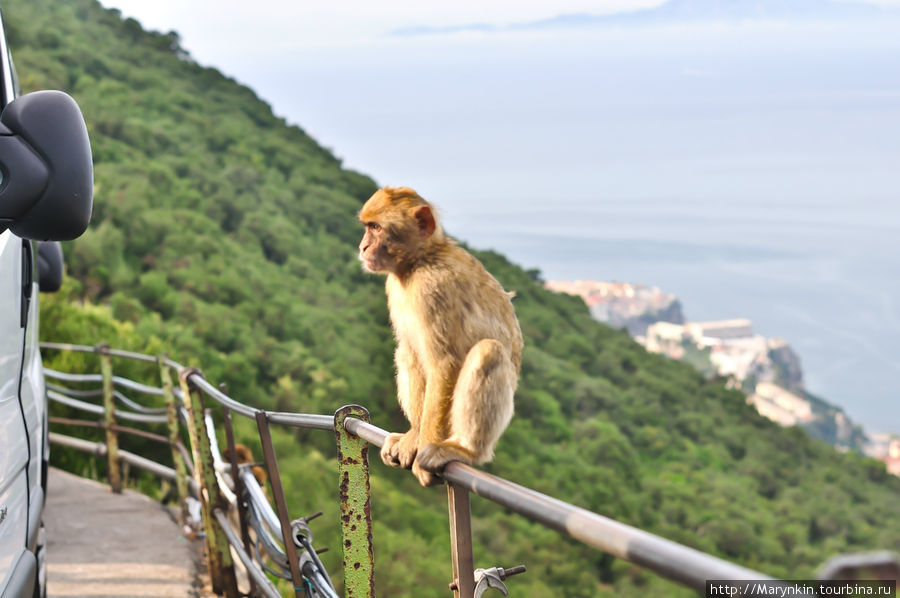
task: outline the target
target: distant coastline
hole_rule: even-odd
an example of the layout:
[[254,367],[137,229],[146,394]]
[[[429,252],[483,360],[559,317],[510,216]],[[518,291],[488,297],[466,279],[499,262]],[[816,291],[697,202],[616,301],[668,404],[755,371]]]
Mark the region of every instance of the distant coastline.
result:
[[616,328],[624,328],[649,351],[663,354],[675,359],[689,362],[706,375],[724,377],[730,387],[741,389],[760,414],[783,426],[801,426],[812,435],[842,450],[856,450],[884,462],[891,473],[900,476],[900,436],[889,434],[869,435],[840,408],[805,390],[800,358],[783,338],[767,338],[754,333],[751,320],[744,318],[706,322],[690,322],[685,320],[681,304],[677,297],[656,287],[632,283],[577,280],[573,281],[551,281],[544,284],[549,290],[581,296],[594,318]]

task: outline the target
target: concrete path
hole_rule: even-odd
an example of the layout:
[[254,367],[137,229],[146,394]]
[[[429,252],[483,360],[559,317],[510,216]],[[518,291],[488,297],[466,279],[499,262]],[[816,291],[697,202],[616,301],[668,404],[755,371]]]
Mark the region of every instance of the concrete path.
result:
[[49,598],[66,596],[79,598],[100,597],[203,597],[207,595],[197,571],[202,569],[202,545],[186,539],[166,508],[141,494],[127,490],[121,495],[113,495],[107,486],[51,468],[44,520],[47,534],[48,594]]

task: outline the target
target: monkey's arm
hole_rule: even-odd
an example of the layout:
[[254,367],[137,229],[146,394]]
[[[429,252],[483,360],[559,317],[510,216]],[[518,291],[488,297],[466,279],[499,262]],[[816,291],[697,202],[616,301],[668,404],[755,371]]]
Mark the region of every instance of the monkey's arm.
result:
[[395,361],[397,369],[396,382],[399,402],[402,410],[410,423],[410,430],[404,434],[393,433],[389,434],[381,450],[381,456],[384,463],[390,465],[398,465],[407,469],[411,467],[417,453],[419,442],[419,432],[426,384],[425,375],[420,364],[406,342],[401,340],[398,344],[395,355]]
[[401,340],[398,344],[395,354],[395,361],[397,369],[396,381],[399,403],[412,428],[418,429],[420,423],[426,384],[425,375],[421,364],[409,346],[407,342]]

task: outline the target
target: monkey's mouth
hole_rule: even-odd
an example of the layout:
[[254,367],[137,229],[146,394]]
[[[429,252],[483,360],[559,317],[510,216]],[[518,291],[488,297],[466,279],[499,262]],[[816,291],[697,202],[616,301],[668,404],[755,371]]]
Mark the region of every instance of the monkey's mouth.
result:
[[360,261],[362,262],[362,266],[364,270],[373,273],[377,273],[377,261],[373,259],[362,256],[359,256]]

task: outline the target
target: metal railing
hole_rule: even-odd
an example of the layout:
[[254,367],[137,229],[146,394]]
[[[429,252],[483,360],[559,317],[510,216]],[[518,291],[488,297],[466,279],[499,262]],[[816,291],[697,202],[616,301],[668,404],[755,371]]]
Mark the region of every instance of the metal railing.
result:
[[[199,370],[182,366],[164,355],[156,357],[99,346],[41,343],[42,349],[97,353],[100,363],[101,375],[72,374],[46,370],[47,378],[60,382],[101,383],[101,391],[72,391],[51,383],[48,392],[50,400],[103,417],[102,423],[52,418],[57,423],[80,423],[105,429],[105,444],[50,433],[51,442],[107,457],[109,482],[114,492],[122,491],[121,461],[175,483],[182,506],[190,493],[200,498],[213,591],[220,595],[239,596],[230,547],[246,569],[251,584],[250,595],[275,596],[280,595],[265,573],[267,558],[288,573],[298,596],[305,583],[270,432],[270,424],[334,431],[338,444],[344,584],[346,596],[375,596],[374,565],[367,442],[381,447],[388,432],[369,423],[367,410],[355,405],[343,407],[332,416],[268,411],[241,404],[205,379]],[[475,579],[469,496],[473,493],[596,549],[640,566],[703,593],[708,580],[771,579],[765,575],[586,510],[455,461],[440,475],[447,483],[453,578],[451,586],[456,597],[480,596],[486,584]],[[254,420],[257,426],[275,506],[274,512],[248,469],[238,467],[231,418],[233,413]],[[120,420],[167,424],[168,437],[143,432],[142,436],[170,445],[174,469],[119,449],[118,434],[141,432],[116,424]],[[112,375],[112,357],[158,364],[160,384],[157,388]],[[229,464],[222,461],[211,420],[206,414],[206,401],[212,401],[222,409],[228,448]],[[115,389],[165,397],[166,409],[145,408]],[[181,424],[186,424],[190,441],[190,456],[181,442]],[[238,532],[230,526],[226,514],[236,509],[240,523]],[[80,400],[90,396],[102,396],[102,406]],[[262,551],[254,549],[248,529],[253,529]],[[251,498],[247,501],[228,499],[244,492]],[[177,373],[178,386],[172,385],[172,369]],[[118,408],[117,401],[131,410]]]

